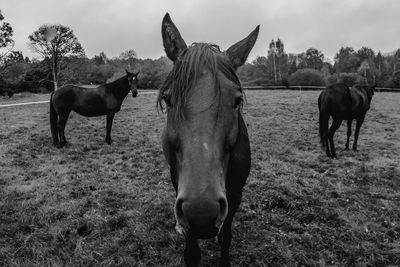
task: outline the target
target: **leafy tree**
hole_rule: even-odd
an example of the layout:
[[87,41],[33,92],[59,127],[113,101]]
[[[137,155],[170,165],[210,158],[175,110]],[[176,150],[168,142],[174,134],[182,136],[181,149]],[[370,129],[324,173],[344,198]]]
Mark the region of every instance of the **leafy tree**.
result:
[[379,51],[374,59],[374,63],[377,73],[377,78],[376,80],[378,84],[378,86],[382,86],[384,85],[384,81],[387,76],[387,72],[386,67],[387,66],[386,61],[381,52]]
[[255,84],[262,85],[275,84],[275,83],[272,77],[273,77],[271,66],[271,60],[264,56],[258,56],[252,63],[255,67],[251,76],[252,76],[252,80],[258,80]]
[[102,51],[99,55],[94,57],[93,60],[94,61],[96,65],[100,65],[105,64],[107,63],[108,59],[105,53],[103,52]]
[[133,49],[129,49],[131,50],[127,50],[121,53],[119,57],[122,60],[126,60],[135,59],[137,58],[137,54],[135,50]]
[[384,86],[387,87],[400,87],[400,48],[393,53],[393,54],[386,57],[385,58],[385,77]]
[[395,53],[393,57],[392,63],[393,65],[393,75],[396,75],[399,71],[400,73],[400,49],[398,49]]
[[363,47],[357,51],[357,55],[359,59],[360,63],[360,65],[358,68],[358,73],[364,77],[364,82],[368,83],[371,82],[375,83],[376,79],[376,77],[379,73],[375,65],[375,53],[371,48],[365,47]]
[[375,53],[371,48],[365,47],[361,47],[357,52],[357,54],[361,62],[365,60],[373,60],[375,57]]
[[296,59],[295,59],[291,61],[290,66],[288,72],[289,76],[290,75],[296,72],[297,70],[297,68]]
[[264,85],[273,84],[273,82],[271,83],[269,79],[267,74],[268,72],[268,63],[269,65],[268,59],[264,56],[259,56],[250,63],[247,63],[240,67],[239,68],[237,72],[239,77],[242,82],[242,84],[246,86],[249,85]]
[[140,60],[138,63],[140,71],[139,84],[137,85],[141,88],[150,89],[160,88],[160,87],[168,74],[172,68],[172,62],[164,56],[158,59],[154,60],[150,59]]
[[324,62],[322,67],[320,71],[321,71],[321,72],[325,78],[329,77],[332,73],[333,72],[333,68],[332,64],[328,62]]
[[288,64],[288,56],[285,51],[284,48],[284,43],[278,38],[276,42],[277,56],[278,76],[281,81],[287,74]]
[[379,72],[377,68],[376,68],[373,60],[367,60],[367,59],[363,61],[358,69],[358,73],[362,76],[363,76],[363,80],[366,84],[375,83],[376,83],[376,78],[379,74]]
[[[12,49],[14,45],[14,42],[12,38],[13,34],[13,30],[11,26],[8,22],[3,22],[0,26],[0,47],[1,51],[0,56],[0,62],[1,64],[4,58]],[[4,16],[2,14],[0,9],[0,23],[4,20]]]
[[375,58],[374,59],[375,66],[376,66],[380,74],[381,72],[382,74],[384,63],[385,61],[383,56],[381,52],[379,51]]
[[254,80],[257,80],[266,75],[259,74],[257,69],[255,65],[251,63],[245,63],[244,65],[238,68],[237,73],[239,78],[244,86],[249,85],[253,85],[257,82]]
[[296,63],[297,69],[301,69],[308,68],[306,60],[306,56],[305,52],[302,52],[302,53],[295,55],[293,55],[294,59]]
[[134,49],[130,49],[125,51],[120,54],[119,59],[127,63],[127,68],[132,69],[134,69],[137,64],[137,54]]
[[67,26],[64,26],[60,24],[54,25],[43,25],[37,30],[30,35],[29,34],[30,45],[33,51],[37,52],[45,58],[50,58],[52,63],[52,72],[54,88],[56,90],[58,86],[58,75],[60,71],[60,66],[62,61],[65,57],[74,55],[82,57],[85,56],[84,50],[76,37],[73,32],[74,31]]
[[305,54],[305,61],[307,68],[312,68],[318,70],[319,70],[322,68],[323,64],[324,56],[322,52],[314,48],[308,48]]
[[348,73],[353,72],[357,72],[357,70],[360,64],[360,60],[357,54],[352,47],[341,47],[339,51],[335,56],[335,60],[334,69],[336,73],[344,72]]
[[273,72],[274,78],[275,83],[277,83],[277,78],[276,61],[277,53],[278,53],[275,41],[274,42],[273,38],[269,45],[268,55],[268,59],[271,60],[273,68]]
[[5,59],[6,66],[7,65],[15,63],[18,63],[25,62],[25,60],[21,51],[13,51],[7,55]]

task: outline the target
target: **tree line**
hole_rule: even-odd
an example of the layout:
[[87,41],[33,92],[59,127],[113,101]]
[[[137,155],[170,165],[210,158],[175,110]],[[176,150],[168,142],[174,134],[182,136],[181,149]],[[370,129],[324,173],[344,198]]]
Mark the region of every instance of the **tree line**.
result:
[[[52,25],[42,25],[28,37],[30,49],[40,56],[40,59],[24,57],[21,51],[14,51],[13,30],[10,24],[5,21],[0,9],[0,94],[6,94],[11,95],[17,92],[27,91],[34,92],[47,92],[55,89],[59,86],[67,83],[86,84],[99,84],[111,81],[123,75],[124,69],[140,71],[139,80],[139,88],[146,89],[155,89],[161,86],[172,67],[172,63],[164,56],[157,59],[140,59],[134,49],[123,51],[118,57],[110,58],[103,52],[91,58],[86,57],[84,49],[70,27],[58,24]],[[390,54],[377,53],[367,46],[355,51],[352,47],[342,47],[336,54],[333,62],[328,61],[322,52],[315,48],[310,48],[300,54],[286,53],[282,39],[272,40],[266,48],[267,52],[265,56],[259,56],[239,69],[238,74],[244,86],[253,85],[269,86],[274,85],[308,85],[321,86],[337,82],[343,82],[349,85],[356,83],[375,83],[381,87],[400,87],[400,48]]]
[[350,86],[356,83],[376,84],[380,87],[400,88],[400,49],[387,54],[377,53],[372,49],[367,47],[362,47],[357,50],[351,47],[342,47],[335,55],[333,62],[328,61],[322,52],[315,48],[309,48],[305,52],[297,54],[286,53],[284,49],[284,43],[279,38],[270,42],[266,56],[258,56],[254,61],[243,66],[239,71],[239,75],[245,85],[260,85],[264,86],[277,85],[299,85],[322,86],[338,82],[342,82]]

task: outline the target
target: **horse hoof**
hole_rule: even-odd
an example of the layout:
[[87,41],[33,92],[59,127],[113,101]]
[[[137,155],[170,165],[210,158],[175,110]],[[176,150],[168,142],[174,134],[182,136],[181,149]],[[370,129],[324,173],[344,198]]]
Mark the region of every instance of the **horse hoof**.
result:
[[58,148],[62,148],[66,146],[66,142],[61,142],[58,147]]

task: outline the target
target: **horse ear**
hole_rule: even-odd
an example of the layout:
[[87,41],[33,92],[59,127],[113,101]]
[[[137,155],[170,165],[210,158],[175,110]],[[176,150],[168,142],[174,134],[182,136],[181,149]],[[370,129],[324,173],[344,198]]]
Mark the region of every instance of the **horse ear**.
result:
[[138,76],[140,72],[141,71],[136,71],[138,72],[134,73],[134,76]]
[[127,75],[130,75],[131,74],[126,68],[125,70]]
[[167,12],[163,19],[162,24],[162,35],[164,48],[169,59],[170,59],[175,62],[175,61],[180,53],[182,51],[187,48],[187,46],[185,42],[181,36],[177,28],[172,21],[169,14]]
[[233,45],[226,51],[226,53],[234,67],[236,69],[244,64],[247,58],[257,39],[259,31],[260,26],[258,25],[247,37]]

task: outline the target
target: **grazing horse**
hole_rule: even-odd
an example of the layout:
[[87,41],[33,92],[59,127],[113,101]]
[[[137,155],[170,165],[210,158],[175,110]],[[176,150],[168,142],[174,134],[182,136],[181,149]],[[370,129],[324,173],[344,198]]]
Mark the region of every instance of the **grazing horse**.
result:
[[[347,120],[347,140],[345,148],[349,150],[349,141],[351,134],[352,119],[356,119],[355,138],[353,144],[353,150],[357,151],[357,144],[360,128],[364,120],[366,114],[370,107],[371,100],[374,93],[374,89],[377,85],[371,86],[365,86],[357,85],[350,88],[343,84],[334,84],[322,91],[318,99],[319,115],[319,131],[322,148],[326,148],[326,153],[328,157],[336,158],[336,153],[333,139],[335,131],[339,128],[343,120]],[[328,131],[329,117],[332,117],[333,121],[331,126]]]
[[162,22],[162,35],[164,47],[167,55],[174,63],[173,67],[159,92],[158,107],[163,111],[166,103],[167,122],[162,135],[162,143],[164,154],[170,166],[171,180],[176,192],[174,211],[177,223],[176,230],[185,236],[184,262],[188,266],[197,266],[200,261],[201,253],[196,239],[207,239],[217,236],[221,249],[220,266],[229,266],[229,249],[232,237],[231,226],[234,215],[241,201],[242,191],[250,169],[250,148],[246,125],[242,117],[241,110],[244,93],[235,71],[246,61],[248,55],[255,43],[259,32],[259,26],[246,38],[233,45],[226,52],[221,52],[218,46],[205,43],[195,43],[188,47],[167,12]]
[[65,126],[69,115],[72,110],[83,116],[89,117],[106,115],[106,142],[111,145],[111,129],[114,116],[120,109],[121,105],[127,94],[131,91],[133,98],[137,96],[138,73],[131,73],[126,70],[126,75],[112,82],[97,86],[65,85],[61,87],[51,94],[50,101],[50,122],[53,141],[54,146],[62,148],[66,143],[66,139],[64,133]]

